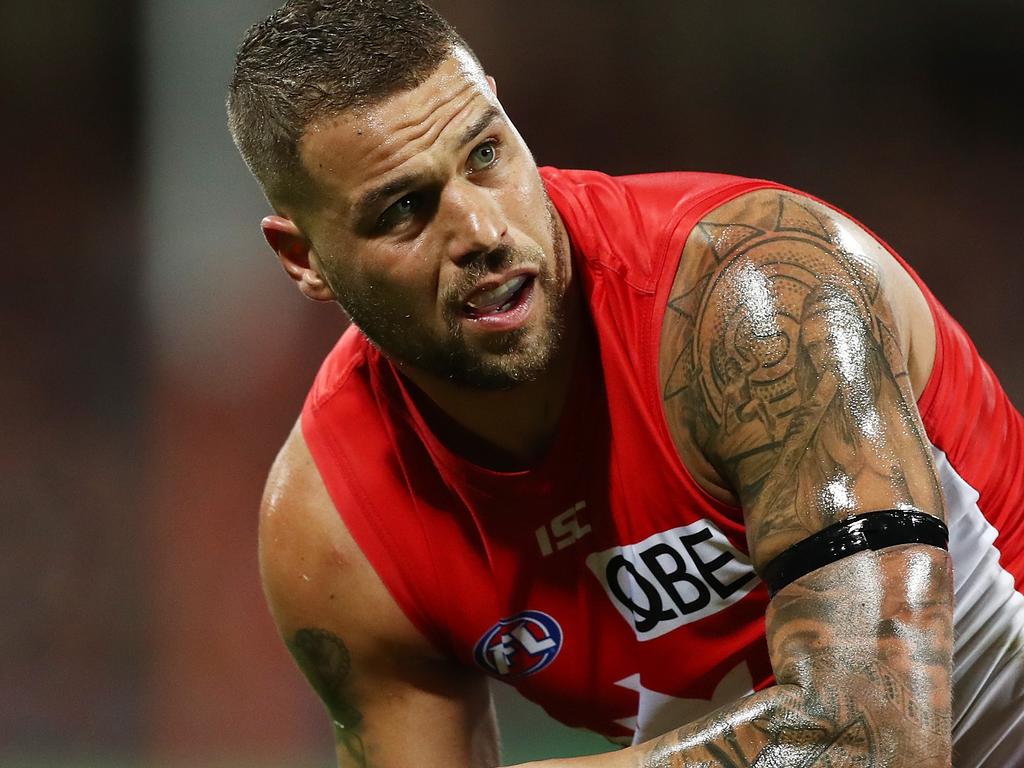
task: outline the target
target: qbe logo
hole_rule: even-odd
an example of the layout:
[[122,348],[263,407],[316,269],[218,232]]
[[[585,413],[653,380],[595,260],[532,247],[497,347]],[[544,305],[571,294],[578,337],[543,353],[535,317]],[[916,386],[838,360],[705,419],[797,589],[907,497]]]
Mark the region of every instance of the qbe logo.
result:
[[548,666],[561,650],[563,637],[561,628],[554,618],[540,611],[529,610],[501,620],[485,633],[476,644],[474,654],[477,664],[487,671],[506,679],[515,679],[532,675]]
[[617,610],[633,628],[639,641],[646,641],[659,637],[681,626],[710,616],[740,600],[756,586],[758,581],[747,557],[732,546],[723,533],[709,520],[702,521],[662,532],[636,543],[593,553],[587,557],[586,564],[601,583]]

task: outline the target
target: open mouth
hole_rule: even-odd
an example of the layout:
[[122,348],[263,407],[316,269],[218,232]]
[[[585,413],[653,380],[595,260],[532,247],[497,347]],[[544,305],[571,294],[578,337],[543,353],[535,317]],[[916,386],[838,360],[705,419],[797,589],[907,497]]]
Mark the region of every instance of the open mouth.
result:
[[513,314],[528,304],[528,300],[531,295],[535,279],[533,275],[525,274],[519,274],[507,280],[500,285],[493,289],[476,293],[465,302],[462,308],[463,314],[467,317],[473,319],[496,318],[503,315]]

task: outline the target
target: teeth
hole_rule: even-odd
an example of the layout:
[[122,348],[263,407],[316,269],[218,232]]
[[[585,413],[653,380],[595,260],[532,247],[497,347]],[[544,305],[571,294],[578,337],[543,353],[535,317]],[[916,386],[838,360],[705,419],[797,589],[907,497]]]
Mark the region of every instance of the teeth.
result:
[[475,311],[496,309],[507,301],[523,286],[528,279],[528,275],[520,275],[504,283],[493,290],[478,294],[473,297],[466,303],[469,308]]

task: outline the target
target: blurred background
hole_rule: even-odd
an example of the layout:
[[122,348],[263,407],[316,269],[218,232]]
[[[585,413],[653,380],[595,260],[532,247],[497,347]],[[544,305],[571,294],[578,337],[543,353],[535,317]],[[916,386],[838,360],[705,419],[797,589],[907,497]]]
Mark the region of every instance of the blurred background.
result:
[[[60,0],[42,3],[0,1],[0,131],[6,167],[2,195],[7,240],[0,321],[0,766],[329,766],[332,746],[325,716],[293,667],[267,616],[256,577],[256,511],[265,472],[294,419],[319,360],[344,326],[341,311],[304,302],[284,278],[258,232],[266,205],[230,143],[222,106],[236,46],[245,29],[277,5],[271,0]],[[1016,112],[1024,79],[1024,4],[1010,0],[758,2],[564,0],[437,2],[455,24],[498,80],[502,101],[542,163],[620,173],[675,169],[711,170],[777,179],[826,198],[864,221],[909,260],[973,337],[1019,407],[1024,403],[1020,186],[1024,177],[1024,130]],[[507,761],[602,748],[602,741],[549,725],[538,711],[500,694]]]

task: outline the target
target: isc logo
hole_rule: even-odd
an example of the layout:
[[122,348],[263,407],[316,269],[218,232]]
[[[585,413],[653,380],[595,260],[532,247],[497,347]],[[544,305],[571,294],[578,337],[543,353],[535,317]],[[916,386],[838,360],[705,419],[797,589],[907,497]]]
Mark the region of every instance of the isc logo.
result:
[[738,601],[754,587],[757,580],[747,558],[732,546],[723,534],[709,521],[703,521],[656,534],[636,544],[613,548],[589,555],[586,561],[588,567],[600,581],[622,616],[632,625],[639,640],[644,641],[656,638],[686,624],[709,616]]
[[592,526],[582,523],[579,519],[580,512],[586,508],[586,501],[580,501],[576,504],[555,517],[548,524],[538,527],[535,531],[535,536],[541,552],[544,557],[552,555],[556,550],[560,551],[577,542],[592,531]]
[[558,623],[549,615],[540,611],[529,610],[501,620],[483,635],[475,646],[474,654],[477,664],[487,671],[506,679],[522,678],[538,672],[550,664],[562,648],[562,632]]

